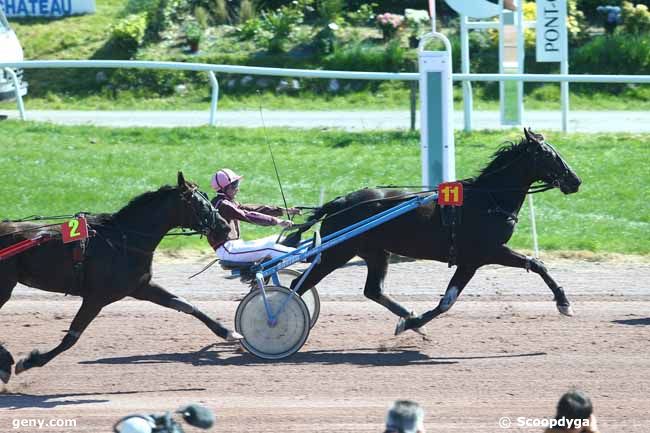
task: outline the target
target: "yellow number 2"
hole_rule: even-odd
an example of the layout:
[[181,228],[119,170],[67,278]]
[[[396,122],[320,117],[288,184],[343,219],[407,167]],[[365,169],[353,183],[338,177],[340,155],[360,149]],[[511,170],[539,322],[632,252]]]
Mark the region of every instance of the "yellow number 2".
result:
[[79,221],[75,219],[68,221],[68,226],[70,229],[70,238],[78,237],[82,235],[81,234],[78,230],[79,225]]

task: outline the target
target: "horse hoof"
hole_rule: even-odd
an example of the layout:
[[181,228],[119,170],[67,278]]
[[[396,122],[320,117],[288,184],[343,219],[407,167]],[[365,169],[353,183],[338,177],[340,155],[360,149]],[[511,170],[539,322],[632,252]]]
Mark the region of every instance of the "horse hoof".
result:
[[573,308],[569,305],[557,305],[558,311],[563,315],[571,317],[575,315]]
[[229,331],[226,338],[226,341],[231,342],[236,342],[244,339],[244,337],[240,334],[237,332],[233,331]]
[[20,374],[28,369],[29,368],[25,366],[25,360],[23,359],[18,362],[15,367],[15,371],[16,375],[19,375]]
[[402,333],[406,330],[406,320],[403,318],[401,318],[398,322],[397,327],[396,325],[395,333],[394,335],[396,336]]
[[0,370],[0,380],[5,384],[7,384],[8,383],[10,378],[11,378],[11,371],[8,371]]

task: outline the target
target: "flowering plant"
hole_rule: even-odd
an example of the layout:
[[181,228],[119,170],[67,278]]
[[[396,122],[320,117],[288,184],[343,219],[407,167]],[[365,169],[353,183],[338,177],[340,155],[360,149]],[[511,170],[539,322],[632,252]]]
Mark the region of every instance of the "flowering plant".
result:
[[404,22],[404,16],[398,14],[384,13],[376,16],[376,22],[378,26],[382,32],[384,40],[388,40],[395,36],[403,24]]

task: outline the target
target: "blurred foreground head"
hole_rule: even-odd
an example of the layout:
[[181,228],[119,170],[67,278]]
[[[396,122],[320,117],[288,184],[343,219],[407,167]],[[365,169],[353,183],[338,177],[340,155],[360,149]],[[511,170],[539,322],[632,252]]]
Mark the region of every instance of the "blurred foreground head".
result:
[[424,424],[424,412],[418,403],[407,400],[397,400],[390,409],[387,415],[385,433],[425,433]]

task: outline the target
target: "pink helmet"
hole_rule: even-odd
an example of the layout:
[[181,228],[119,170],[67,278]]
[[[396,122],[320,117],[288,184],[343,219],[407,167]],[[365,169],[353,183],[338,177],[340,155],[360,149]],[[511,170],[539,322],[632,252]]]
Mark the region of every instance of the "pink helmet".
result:
[[218,171],[212,176],[211,180],[211,184],[212,188],[216,191],[223,191],[226,187],[232,183],[237,181],[243,177],[237,174],[233,171],[227,168],[225,168]]

